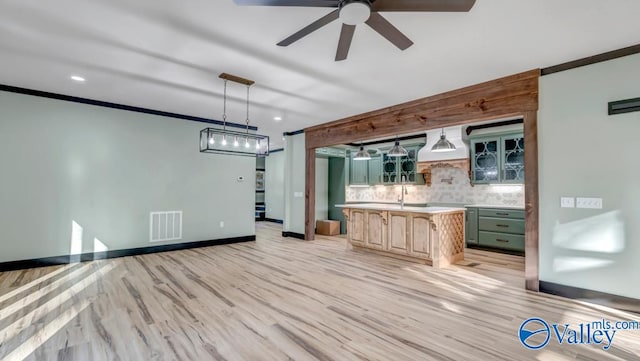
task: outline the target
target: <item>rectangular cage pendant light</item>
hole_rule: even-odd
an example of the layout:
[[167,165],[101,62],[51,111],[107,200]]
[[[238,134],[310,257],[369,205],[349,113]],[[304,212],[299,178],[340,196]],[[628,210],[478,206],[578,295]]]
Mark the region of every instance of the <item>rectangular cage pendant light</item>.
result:
[[269,137],[262,135],[212,128],[207,128],[200,131],[200,152],[213,153],[259,157],[269,155]]
[[[249,87],[254,84],[254,81],[225,73],[221,73],[219,77],[224,80],[223,128],[206,128],[200,131],[200,152],[257,157],[269,156],[269,137],[264,135],[249,133]],[[242,84],[247,87],[246,105],[246,132],[226,130],[226,99],[227,81],[230,81]]]

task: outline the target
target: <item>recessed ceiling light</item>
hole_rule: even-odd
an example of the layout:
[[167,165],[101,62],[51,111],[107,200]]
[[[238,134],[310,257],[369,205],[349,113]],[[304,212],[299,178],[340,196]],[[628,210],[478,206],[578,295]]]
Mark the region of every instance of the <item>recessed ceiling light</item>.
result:
[[282,119],[283,118],[279,116],[275,116],[273,119],[276,121],[281,121]]
[[73,76],[69,77],[73,80],[77,82],[84,82],[87,80],[84,78],[80,76],[74,75]]

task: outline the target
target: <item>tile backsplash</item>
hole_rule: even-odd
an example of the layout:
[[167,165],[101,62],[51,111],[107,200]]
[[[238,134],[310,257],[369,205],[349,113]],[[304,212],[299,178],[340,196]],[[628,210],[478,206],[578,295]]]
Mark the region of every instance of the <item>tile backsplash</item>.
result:
[[[432,170],[432,183],[431,187],[424,185],[409,185],[405,197],[405,203],[451,203],[520,206],[524,206],[524,185],[520,184],[508,185],[479,185],[471,186],[468,176],[463,170],[456,168],[441,168]],[[397,202],[401,192],[401,186],[397,185],[387,186],[355,187],[346,186],[346,202]]]

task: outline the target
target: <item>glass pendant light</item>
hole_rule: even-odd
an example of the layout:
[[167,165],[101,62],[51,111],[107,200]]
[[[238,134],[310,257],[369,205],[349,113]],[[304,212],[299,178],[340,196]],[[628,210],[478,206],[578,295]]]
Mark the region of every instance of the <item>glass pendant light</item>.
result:
[[[249,131],[252,130],[257,131],[257,127],[250,127],[249,109],[250,101],[249,95],[251,85],[254,85],[254,81],[225,73],[221,73],[218,77],[224,80],[223,104],[222,121],[219,128],[205,128],[200,131],[200,152],[242,156],[261,157],[268,156],[269,152],[269,136],[257,134]],[[244,127],[234,124],[228,125],[238,128],[244,128],[244,131],[231,130],[227,128],[227,85],[228,81],[245,85],[247,94],[246,99],[246,118]]]
[[358,152],[354,155],[353,160],[370,160],[371,158],[368,152],[364,150],[363,144],[361,143],[360,147]]
[[456,150],[456,149],[455,145],[446,139],[446,136],[443,127],[442,132],[440,138],[436,144],[432,147],[431,151],[434,152],[448,152]]
[[395,144],[389,151],[386,156],[393,157],[400,157],[407,156],[408,154],[407,150],[403,147],[401,146],[399,142],[398,137],[396,137]]

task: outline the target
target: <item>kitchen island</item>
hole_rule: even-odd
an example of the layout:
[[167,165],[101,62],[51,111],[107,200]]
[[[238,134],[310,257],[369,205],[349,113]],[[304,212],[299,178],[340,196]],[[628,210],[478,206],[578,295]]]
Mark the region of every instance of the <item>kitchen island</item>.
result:
[[347,222],[347,236],[349,244],[355,249],[363,249],[385,255],[417,262],[425,263],[437,268],[444,267],[464,259],[464,212],[465,208],[443,207],[420,207],[406,206],[402,207],[398,204],[370,204],[353,204],[335,205],[342,208]]

